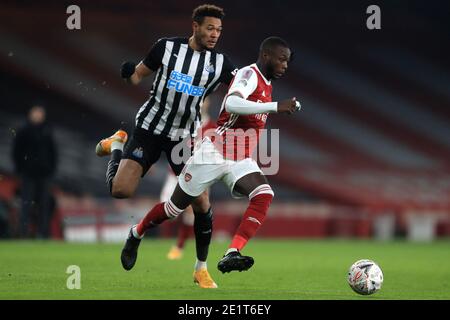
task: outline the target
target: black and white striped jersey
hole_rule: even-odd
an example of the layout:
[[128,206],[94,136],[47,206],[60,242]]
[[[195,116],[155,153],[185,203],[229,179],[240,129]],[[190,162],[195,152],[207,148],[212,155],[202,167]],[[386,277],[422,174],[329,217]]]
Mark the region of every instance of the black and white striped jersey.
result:
[[188,38],[162,38],[155,43],[148,54],[142,62],[149,68],[156,72],[149,99],[139,110],[136,117],[136,127],[142,128],[158,135],[166,136],[172,139],[183,138],[189,135],[195,136],[201,123],[200,109],[205,97],[214,91],[220,83],[230,84],[236,69],[226,56],[213,50],[206,50],[199,53],[188,46]]

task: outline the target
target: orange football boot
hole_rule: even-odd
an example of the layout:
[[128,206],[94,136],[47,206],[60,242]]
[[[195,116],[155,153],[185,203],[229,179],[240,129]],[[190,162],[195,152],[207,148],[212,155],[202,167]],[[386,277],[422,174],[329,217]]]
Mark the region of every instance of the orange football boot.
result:
[[101,157],[103,156],[110,155],[111,153],[111,146],[112,142],[117,142],[124,143],[126,142],[128,137],[127,133],[123,130],[120,129],[111,136],[108,138],[102,139],[96,146],[96,154]]
[[203,268],[197,271],[194,271],[193,278],[194,276],[194,283],[198,284],[200,288],[218,288],[217,284],[214,281],[211,277],[206,268]]

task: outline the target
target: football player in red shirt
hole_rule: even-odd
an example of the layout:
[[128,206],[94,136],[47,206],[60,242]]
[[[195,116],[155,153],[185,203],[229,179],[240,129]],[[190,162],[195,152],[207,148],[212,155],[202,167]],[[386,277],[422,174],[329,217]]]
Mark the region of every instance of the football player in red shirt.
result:
[[[249,198],[249,205],[225,255],[218,263],[218,269],[223,272],[248,270],[254,263],[253,257],[241,255],[241,251],[263,223],[274,194],[267,180],[255,160],[249,157],[256,144],[260,131],[264,126],[268,113],[284,113],[291,114],[301,108],[295,97],[278,102],[273,102],[271,97],[272,89],[271,80],[281,78],[286,72],[292,54],[288,45],[283,39],[276,37],[269,37],[262,42],[257,62],[239,70],[234,78],[224,99],[216,130],[212,135],[207,135],[187,163],[178,178],[178,183],[169,201],[157,204],[134,228],[133,233],[143,237],[147,230],[181,214],[203,191],[219,180],[226,184],[235,198],[244,196]],[[242,134],[245,139],[238,139]],[[249,140],[244,137],[250,136]]]

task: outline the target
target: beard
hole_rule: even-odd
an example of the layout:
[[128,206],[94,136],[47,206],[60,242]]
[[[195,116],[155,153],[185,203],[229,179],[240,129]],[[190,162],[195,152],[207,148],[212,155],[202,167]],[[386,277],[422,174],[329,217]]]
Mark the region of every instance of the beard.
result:
[[268,81],[269,80],[276,80],[278,79],[274,76],[275,74],[275,70],[274,66],[269,63],[266,68],[267,72]]
[[206,42],[206,38],[208,37],[203,37],[201,33],[202,32],[196,32],[198,33],[194,33],[194,40],[197,45],[203,50],[209,49],[208,48]]

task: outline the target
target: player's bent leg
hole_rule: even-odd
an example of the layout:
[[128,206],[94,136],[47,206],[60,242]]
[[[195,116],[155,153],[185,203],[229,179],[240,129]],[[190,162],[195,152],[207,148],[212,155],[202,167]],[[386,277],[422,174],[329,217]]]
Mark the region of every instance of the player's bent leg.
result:
[[234,248],[239,251],[242,250],[247,243],[256,233],[259,228],[264,222],[267,213],[273,198],[274,194],[264,175],[258,172],[254,172],[247,175],[238,180],[235,185],[235,190],[240,193],[247,196],[249,199],[249,204],[240,224],[231,243],[230,248]]
[[201,266],[206,266],[206,262],[207,258],[212,235],[213,227],[213,214],[211,206],[209,200],[209,195],[206,189],[202,194],[193,201],[192,206],[194,214],[194,231],[196,243],[197,264]]
[[207,258],[212,235],[213,224],[212,221],[213,212],[209,200],[209,196],[207,191],[205,190],[200,196],[196,198],[192,204],[194,215],[194,231],[196,242],[196,247],[197,257],[198,261],[202,261],[206,263]]
[[235,190],[241,194],[248,196],[250,201],[249,205],[226,253],[223,258],[219,261],[218,269],[224,273],[235,270],[240,271],[248,270],[254,263],[254,258],[247,256],[242,256],[240,252],[251,238],[255,235],[257,231],[264,222],[266,215],[273,198],[273,192],[264,175],[258,172],[254,172],[247,175],[238,180],[235,185]]
[[170,197],[170,201],[177,207],[184,210],[195,201],[196,197],[191,195],[187,193],[181,188],[179,183],[178,183],[173,192],[172,196]]
[[192,208],[194,212],[195,215],[196,211],[198,213],[207,213],[211,206],[209,199],[209,194],[208,190],[206,190],[197,197],[193,199],[192,204]]
[[115,198],[128,198],[134,195],[138,185],[143,172],[142,166],[137,162],[133,160],[129,159],[121,159],[117,172],[114,177],[112,181],[111,191],[111,195]]
[[[196,242],[196,248],[197,258],[194,273],[194,282],[198,283],[201,288],[216,288],[217,286],[208,273],[207,268],[206,260],[212,232],[212,212],[210,208],[208,193],[204,192],[226,171],[227,165],[220,154],[211,153],[213,146],[208,147],[207,143],[203,142],[201,146],[187,162],[179,176],[178,181],[178,193],[182,193],[180,191],[197,199],[191,201],[195,217],[194,222],[194,230]],[[177,188],[171,200],[186,207],[186,203],[177,202],[176,196]],[[217,161],[219,157],[223,161]]]
[[218,286],[211,277],[207,269],[206,261],[212,233],[212,211],[210,207],[209,196],[207,190],[203,191],[199,196],[195,197],[188,194],[178,184],[171,198],[172,202],[178,206],[185,208],[191,204],[194,212],[194,230],[196,242],[196,250],[197,258],[193,274],[194,282],[202,288],[217,288]]
[[[177,186],[171,199],[166,202],[159,203],[152,208],[140,222],[140,223],[132,227],[121,254],[121,262],[124,269],[129,270],[135,265],[137,257],[137,252],[141,239],[144,237],[145,233],[148,229],[156,227],[165,221],[171,218],[175,218],[183,212],[186,207],[190,205],[190,201],[194,198],[186,194]],[[172,201],[175,199],[177,204]]]
[[217,288],[217,284],[212,279],[207,270],[207,258],[213,230],[213,214],[209,199],[209,195],[206,189],[200,196],[195,199],[192,205],[194,216],[194,231],[196,243],[196,257],[197,255],[194,274],[194,281],[204,288]]
[[140,222],[140,223],[132,227],[121,254],[121,259],[122,265],[125,270],[130,270],[135,265],[137,258],[137,253],[140,242],[148,229],[156,227],[165,221],[171,218],[175,218],[182,213],[189,204],[189,201],[184,200],[186,204],[184,208],[180,208],[170,200],[159,203],[152,208]]
[[234,186],[234,191],[246,196],[249,197],[252,192],[257,188],[260,186],[265,185],[269,185],[269,184],[266,177],[260,172],[253,172],[244,176],[238,180],[236,182]]
[[121,260],[123,268],[126,270],[132,269],[136,262],[138,249],[139,245],[147,230],[155,227],[167,220],[176,217],[184,211],[178,208],[170,201],[159,203],[153,207],[139,223],[131,228],[127,239],[121,253]]

